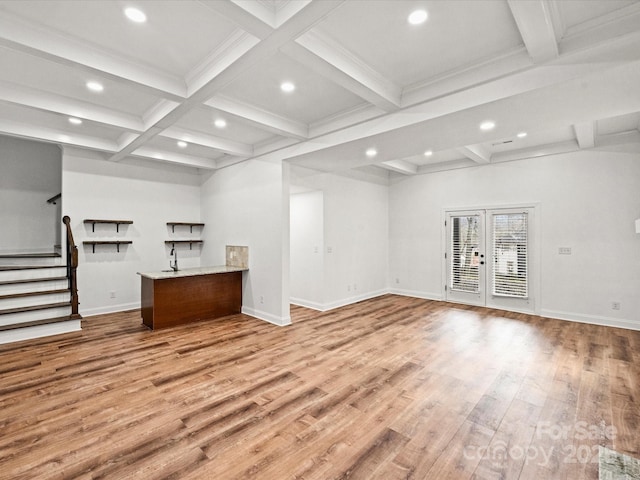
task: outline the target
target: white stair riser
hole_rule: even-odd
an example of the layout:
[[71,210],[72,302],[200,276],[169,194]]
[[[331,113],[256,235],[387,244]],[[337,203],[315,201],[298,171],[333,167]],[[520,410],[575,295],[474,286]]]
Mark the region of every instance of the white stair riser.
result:
[[68,289],[68,279],[61,279],[63,280],[47,281],[33,282],[4,285],[0,285],[0,296],[20,293],[60,289]]
[[63,265],[62,257],[20,257],[6,258],[0,257],[0,266],[27,265]]
[[44,325],[14,329],[5,331],[0,331],[0,344],[20,341],[67,333],[73,332],[81,330],[81,320],[69,320],[71,321],[60,322]]
[[60,307],[27,312],[22,312],[11,314],[0,315],[0,326],[5,326],[34,321],[67,316],[71,314],[71,306],[67,307]]
[[65,266],[61,266],[54,268],[42,268],[18,270],[0,270],[0,281],[7,281],[38,278],[46,278],[66,276],[67,270]]
[[59,294],[52,294],[40,295],[25,297],[12,298],[4,299],[0,299],[0,310],[17,308],[54,303],[65,302],[70,301],[70,293],[61,293]]

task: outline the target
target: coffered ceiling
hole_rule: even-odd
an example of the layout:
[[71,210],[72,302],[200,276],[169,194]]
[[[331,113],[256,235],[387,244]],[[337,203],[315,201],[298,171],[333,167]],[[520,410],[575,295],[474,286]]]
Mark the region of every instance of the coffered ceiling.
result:
[[[124,163],[137,156],[160,166],[168,162],[196,169],[213,170],[253,158],[290,162],[322,171],[370,170],[386,176],[408,175],[585,149],[640,152],[640,0],[91,0],[0,0],[0,134],[21,136],[97,151],[105,160]],[[427,20],[414,26],[407,19],[416,9],[426,12]],[[124,13],[132,6],[145,15],[145,21],[133,22]],[[295,89],[286,93],[280,87],[289,81]],[[100,92],[88,88],[89,81],[99,84]],[[494,125],[484,131],[479,126],[487,121]]]

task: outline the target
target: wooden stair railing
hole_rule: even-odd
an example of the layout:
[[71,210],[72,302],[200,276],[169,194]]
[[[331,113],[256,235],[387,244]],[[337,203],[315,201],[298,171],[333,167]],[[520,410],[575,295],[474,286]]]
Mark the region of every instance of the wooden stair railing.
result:
[[61,221],[66,225],[67,237],[66,261],[67,265],[67,276],[69,283],[69,287],[71,294],[71,308],[72,310],[70,318],[73,319],[81,319],[82,317],[79,313],[79,306],[77,284],[78,249],[74,241],[72,231],[70,225],[70,217],[65,215]]

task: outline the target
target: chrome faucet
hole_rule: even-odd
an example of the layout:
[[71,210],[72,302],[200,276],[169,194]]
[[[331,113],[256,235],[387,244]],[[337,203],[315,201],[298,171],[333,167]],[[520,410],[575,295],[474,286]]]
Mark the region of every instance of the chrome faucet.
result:
[[170,262],[170,268],[174,271],[178,271],[178,257],[177,252],[174,247],[173,249],[172,247],[170,254],[170,256],[174,256],[175,258],[175,260],[172,265],[171,259]]

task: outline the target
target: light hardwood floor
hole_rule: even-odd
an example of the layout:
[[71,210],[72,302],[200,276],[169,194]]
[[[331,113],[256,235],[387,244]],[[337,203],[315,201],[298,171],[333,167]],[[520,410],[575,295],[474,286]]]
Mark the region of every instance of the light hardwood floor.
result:
[[153,332],[142,326],[138,310],[85,319],[82,332],[0,347],[0,478],[5,479],[248,479],[486,479],[598,479],[597,446],[601,444],[636,457],[640,457],[640,333],[491,310],[388,295],[325,313],[292,306],[293,326],[277,327],[243,315]]

